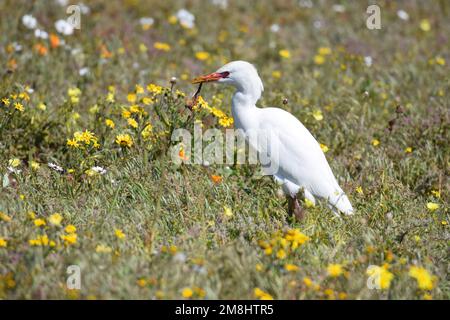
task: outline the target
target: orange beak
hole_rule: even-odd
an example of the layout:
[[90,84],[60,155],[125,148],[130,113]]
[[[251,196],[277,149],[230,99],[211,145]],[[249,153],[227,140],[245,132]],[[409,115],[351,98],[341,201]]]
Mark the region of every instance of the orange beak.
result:
[[194,84],[206,82],[210,82],[217,81],[222,78],[227,77],[223,75],[225,74],[215,72],[206,75],[197,77],[192,80],[191,82]]

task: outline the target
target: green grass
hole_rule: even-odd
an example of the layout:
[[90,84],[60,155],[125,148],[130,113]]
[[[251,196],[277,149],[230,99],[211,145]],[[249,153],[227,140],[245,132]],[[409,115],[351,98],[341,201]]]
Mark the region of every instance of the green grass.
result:
[[[449,223],[448,201],[449,127],[449,4],[445,1],[381,1],[382,30],[370,30],[365,27],[367,2],[341,1],[347,10],[343,13],[334,12],[331,1],[321,1],[310,8],[299,7],[298,1],[230,2],[226,11],[203,0],[185,7],[197,17],[195,30],[169,23],[169,17],[187,5],[182,1],[127,1],[89,1],[90,14],[81,16],[81,29],[70,36],[57,36],[66,43],[53,49],[48,40],[37,39],[21,22],[23,14],[33,14],[42,29],[55,34],[54,21],[66,17],[65,8],[45,1],[1,1],[0,12],[9,12],[0,19],[0,62],[1,68],[0,99],[26,91],[26,85],[34,89],[29,101],[18,97],[8,106],[0,101],[0,172],[2,179],[0,194],[0,260],[0,299],[111,298],[181,298],[186,287],[192,289],[194,298],[253,299],[255,287],[278,299],[449,299],[448,265]],[[323,203],[308,209],[305,221],[293,221],[286,212],[287,203],[270,177],[258,177],[258,167],[243,165],[224,166],[174,165],[170,156],[170,132],[176,128],[192,129],[193,120],[203,120],[204,126],[221,128],[216,117],[201,109],[192,115],[184,107],[184,98],[175,95],[176,88],[189,96],[197,89],[188,82],[194,76],[215,70],[225,62],[240,59],[255,63],[266,88],[259,106],[280,106],[297,116],[321,143],[329,147],[326,157],[357,212],[353,217],[336,218]],[[157,102],[142,106],[146,115],[133,114],[139,125],[134,130],[122,116],[123,106],[130,107],[126,94],[152,82],[167,88],[172,75],[178,78],[172,95],[169,88],[154,97]],[[278,243],[270,256],[259,245],[296,228],[310,239],[283,259],[277,258]],[[230,116],[231,90],[206,84],[201,91],[205,100]],[[394,277],[388,289],[372,290],[366,286],[368,266],[385,264]],[[84,150],[69,148],[66,143],[75,132],[88,130],[94,133],[101,147]],[[432,290],[419,289],[417,281],[409,275],[410,266],[422,266],[433,277]],[[73,264],[81,266],[81,290],[66,290],[67,267]],[[75,244],[68,244],[60,237],[69,223],[77,227]],[[119,133],[128,133],[133,140],[133,147],[121,147],[114,141]],[[327,274],[329,264],[341,264],[345,272],[335,279]],[[32,246],[29,241],[45,233],[54,245]],[[322,65],[313,61],[321,46],[332,49]],[[156,23],[148,30],[141,29],[139,17],[152,16]],[[96,164],[107,169],[106,175],[90,175],[86,171]],[[67,89],[80,88],[79,104],[71,102]],[[51,226],[49,216],[59,212],[63,218],[60,226]],[[146,139],[140,134],[148,120],[154,127]],[[8,171],[11,159],[19,159],[18,174]],[[46,221],[46,226],[36,227],[28,212]],[[154,49],[154,42],[169,43],[169,52]],[[115,102],[107,102],[108,86],[115,86]],[[402,21],[395,13],[401,8],[409,13],[409,21]],[[63,175],[47,167],[49,161],[65,168]],[[208,51],[210,57],[201,61],[195,57],[197,52]],[[78,70],[87,66],[91,74],[80,77]],[[269,30],[273,22],[281,25],[278,34]],[[374,58],[371,68],[364,63],[364,55]],[[286,263],[298,266],[298,271],[285,271]],[[24,112],[14,109],[14,102],[24,103]],[[115,129],[105,126],[105,118],[115,121]],[[291,53],[288,59],[280,56],[279,51],[285,49]],[[124,240],[115,236],[115,229],[123,230]],[[224,206],[232,209],[233,216],[224,215]],[[211,175],[222,176],[222,182],[213,182]],[[423,31],[424,19],[430,24],[430,31]],[[14,51],[14,42],[21,44],[22,51]],[[439,204],[436,210],[427,209],[429,203]],[[313,27],[316,20],[321,20],[322,28]],[[34,162],[41,164],[38,169],[31,168]],[[320,109],[323,119],[315,117]],[[314,281],[309,287],[305,277]]]

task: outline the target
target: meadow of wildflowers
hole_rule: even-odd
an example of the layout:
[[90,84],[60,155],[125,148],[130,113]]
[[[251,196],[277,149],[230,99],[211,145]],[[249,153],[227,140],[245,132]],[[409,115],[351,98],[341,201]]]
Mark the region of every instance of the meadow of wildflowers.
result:
[[[69,0],[4,1],[0,2],[0,299],[450,299],[448,248],[450,238],[448,202],[449,124],[450,3],[446,0],[376,1],[381,11],[381,29],[366,28],[367,8],[373,1],[319,1],[299,0],[255,1],[150,1],[146,0],[86,1],[68,14]],[[352,216],[339,218],[331,214],[325,204],[303,201],[307,214],[301,222],[287,215],[285,198],[272,178],[258,175],[258,165],[196,165],[189,162],[190,153],[182,148],[175,150],[181,164],[174,163],[172,133],[180,127],[192,131],[195,126],[223,130],[234,127],[230,107],[231,89],[206,84],[196,102],[186,102],[197,89],[189,82],[194,76],[212,71],[232,60],[248,60],[256,65],[266,88],[259,106],[278,106],[296,115],[315,136],[357,212]],[[78,288],[68,286],[68,267],[77,265],[81,278]],[[79,26],[75,25],[73,13],[79,13]]]

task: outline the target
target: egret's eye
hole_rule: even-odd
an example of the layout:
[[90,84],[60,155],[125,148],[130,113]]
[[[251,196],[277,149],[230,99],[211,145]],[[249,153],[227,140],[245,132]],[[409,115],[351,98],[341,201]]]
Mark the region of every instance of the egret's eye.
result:
[[231,72],[226,71],[225,72],[221,72],[220,74],[222,78],[228,78],[228,77],[230,73]]

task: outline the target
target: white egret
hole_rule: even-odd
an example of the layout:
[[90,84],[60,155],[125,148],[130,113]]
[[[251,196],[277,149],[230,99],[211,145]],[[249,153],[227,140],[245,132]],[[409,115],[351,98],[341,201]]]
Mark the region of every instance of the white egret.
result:
[[[280,183],[284,192],[287,196],[289,201],[289,212],[294,214],[299,219],[303,218],[304,212],[297,199],[297,194],[303,190],[305,198],[315,204],[315,198],[325,199],[333,212],[337,214],[339,212],[349,215],[353,213],[353,208],[348,198],[337,182],[318,142],[297,118],[285,110],[277,108],[257,108],[256,104],[263,90],[263,84],[254,65],[244,61],[233,61],[220,68],[215,72],[193,79],[192,83],[215,82],[234,86],[236,90],[232,98],[232,113],[236,129],[242,129],[248,141],[250,132],[257,132],[274,133],[276,138],[269,141],[269,152],[260,145],[254,145],[260,156],[263,151],[275,165],[276,170],[272,173],[276,181]],[[277,152],[273,152],[276,148]]]

